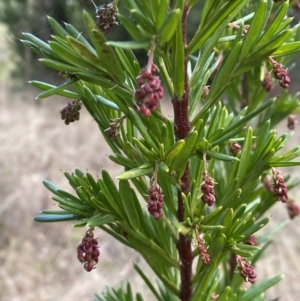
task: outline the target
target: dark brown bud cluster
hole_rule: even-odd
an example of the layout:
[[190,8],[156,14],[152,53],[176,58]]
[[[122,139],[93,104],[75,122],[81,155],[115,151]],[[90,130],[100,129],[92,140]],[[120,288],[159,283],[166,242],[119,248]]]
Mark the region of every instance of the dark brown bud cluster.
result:
[[72,122],[78,121],[80,117],[80,112],[79,112],[81,108],[81,104],[80,100],[74,100],[70,102],[69,102],[67,106],[60,111],[61,115],[61,119],[64,120],[66,125],[70,124]]
[[197,242],[197,246],[203,265],[207,265],[210,261],[210,257],[207,251],[207,249],[205,245],[203,240],[202,239],[198,233],[196,236]]
[[293,9],[296,11],[300,11],[300,1],[299,0],[293,5]]
[[117,137],[119,130],[119,128],[123,121],[126,117],[127,116],[123,116],[121,117],[116,119],[115,118],[111,124],[110,122],[110,127],[104,131],[108,132],[107,133],[107,136],[111,139],[113,140],[114,139]]
[[242,150],[242,146],[241,145],[237,143],[232,141],[231,143],[230,141],[230,149],[231,153],[235,156]]
[[151,69],[145,68],[141,69],[140,75],[137,77],[137,81],[139,88],[135,91],[135,95],[136,103],[139,108],[140,113],[145,116],[150,116],[152,112],[153,112],[158,108],[159,104],[159,100],[163,97],[164,93],[163,87],[161,86],[161,82],[158,76],[154,75],[157,71],[157,66],[154,64],[152,64]]
[[263,181],[263,183],[266,189],[269,193],[274,193],[274,188],[272,184],[270,179],[267,177],[265,177]]
[[202,175],[202,178],[203,182],[201,185],[201,192],[202,190],[201,200],[209,206],[211,206],[214,204],[215,200],[215,199],[214,180],[212,178],[208,173],[207,171],[204,171]]
[[296,118],[295,116],[290,114],[289,116],[288,114],[288,120],[287,125],[288,129],[293,130],[295,129],[296,122],[297,124]]
[[265,71],[264,78],[262,82],[262,87],[268,92],[270,92],[273,88],[273,81],[268,70],[266,69]]
[[210,86],[208,85],[209,86],[205,86],[202,92],[201,97],[201,98],[206,99],[210,90]]
[[245,239],[244,243],[248,245],[257,246],[257,242],[255,237],[254,235],[250,235],[247,239]]
[[290,78],[287,73],[287,71],[285,67],[274,60],[273,58],[269,57],[269,61],[272,65],[274,74],[274,77],[279,80],[279,83],[281,87],[285,89],[289,87],[290,83]]
[[64,78],[71,79],[76,79],[76,76],[73,74],[69,72],[63,71],[59,71],[58,74],[59,76]]
[[257,276],[254,270],[254,267],[245,261],[245,259],[238,255],[236,257],[237,267],[238,271],[239,269],[240,274],[244,279],[245,282],[249,282],[253,284],[254,283]]
[[244,25],[243,30],[243,34],[246,35],[248,33],[250,26],[251,25]]
[[274,167],[272,170],[273,174],[274,184],[274,195],[276,199],[277,200],[282,202],[285,203],[288,201],[288,190],[283,177],[282,176]]
[[288,200],[286,204],[287,206],[288,216],[289,214],[290,219],[294,219],[296,216],[300,215],[300,207],[296,204],[295,203],[295,202]]
[[119,24],[117,21],[117,17],[116,17],[118,12],[115,5],[112,2],[105,7],[104,5],[102,6],[97,7],[97,13],[101,12],[101,13],[97,15],[98,20],[97,23],[98,26],[101,31],[107,34],[109,34],[113,26]]
[[163,213],[162,209],[164,198],[164,196],[161,188],[157,183],[152,185],[151,185],[149,189],[148,190],[148,212],[156,219],[162,218],[161,217]]
[[100,252],[98,248],[98,243],[97,239],[94,238],[94,234],[92,230],[91,229],[86,232],[81,244],[77,247],[77,257],[80,262],[83,263],[84,269],[88,272],[92,271],[97,263],[99,258]]

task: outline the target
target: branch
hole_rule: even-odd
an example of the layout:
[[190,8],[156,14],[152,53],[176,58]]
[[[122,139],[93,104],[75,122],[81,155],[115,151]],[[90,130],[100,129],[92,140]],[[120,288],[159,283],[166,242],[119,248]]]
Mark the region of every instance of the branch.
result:
[[[186,138],[190,131],[190,122],[188,116],[189,90],[187,71],[188,58],[185,58],[184,65],[184,94],[172,98],[172,102],[174,110],[174,120],[175,134],[177,140]],[[191,278],[192,280],[192,266],[193,258],[191,244],[191,240],[186,238],[187,237],[179,233],[178,247],[181,269],[181,279],[180,298],[182,301],[186,301],[190,300],[192,293]],[[184,203],[182,197],[182,192],[188,194],[190,187],[190,169],[188,163],[183,175],[180,180],[180,184],[181,188],[178,192],[178,208],[177,217],[179,222],[184,221]],[[187,30],[186,26],[187,24],[188,6],[186,2],[182,17],[182,31],[184,46],[186,49],[187,43],[186,39],[187,35]]]

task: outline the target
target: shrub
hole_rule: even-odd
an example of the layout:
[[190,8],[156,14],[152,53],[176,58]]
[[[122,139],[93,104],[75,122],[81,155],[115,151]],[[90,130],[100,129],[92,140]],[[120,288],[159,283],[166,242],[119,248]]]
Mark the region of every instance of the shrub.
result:
[[[59,95],[72,99],[60,113],[66,125],[79,120],[82,106],[86,108],[98,125],[102,136],[113,152],[110,158],[115,164],[123,166],[125,171],[117,176],[117,185],[105,169],[99,179],[78,169],[71,173],[64,173],[77,194],[72,194],[45,180],[44,185],[53,193],[53,197],[62,211],[44,210],[34,220],[41,222],[75,221],[74,226],[88,228],[77,250],[78,258],[86,271],[93,271],[99,259],[98,241],[94,237],[94,228],[99,227],[128,247],[140,253],[157,276],[156,285],[137,264],[133,265],[158,300],[240,300],[265,300],[264,292],[281,279],[282,274],[257,285],[255,266],[270,243],[269,236],[260,236],[259,231],[271,218],[264,217],[277,201],[284,203],[291,218],[299,215],[299,208],[287,194],[299,183],[282,176],[281,168],[300,165],[295,159],[300,155],[300,147],[279,152],[293,134],[287,133],[278,137],[274,128],[281,120],[288,118],[289,130],[295,127],[295,118],[292,114],[300,110],[297,95],[290,95],[287,90],[291,81],[287,67],[293,65],[293,58],[300,50],[299,27],[290,28],[292,18],[286,17],[291,4],[286,1],[269,1],[225,0],[205,1],[199,13],[198,26],[191,39],[186,38],[190,12],[198,8],[198,0],[117,0],[105,6],[97,7],[96,17],[84,12],[83,17],[89,37],[85,37],[69,23],[64,28],[52,18],[48,20],[54,32],[52,40],[46,43],[29,33],[24,34],[24,43],[43,57],[39,62],[58,71],[66,82],[58,87],[37,80],[30,83],[44,91],[37,98]],[[144,300],[139,292],[134,297],[129,283],[126,288],[109,289],[96,300]],[[109,41],[107,37],[113,26],[123,26],[133,39],[129,41]],[[147,66],[141,66],[134,53],[135,49],[143,49],[148,55]],[[161,101],[171,102],[174,110],[174,119],[161,109]],[[277,85],[281,95],[269,99],[268,94]],[[252,284],[245,288],[243,282]],[[122,15],[117,11],[122,6]]]

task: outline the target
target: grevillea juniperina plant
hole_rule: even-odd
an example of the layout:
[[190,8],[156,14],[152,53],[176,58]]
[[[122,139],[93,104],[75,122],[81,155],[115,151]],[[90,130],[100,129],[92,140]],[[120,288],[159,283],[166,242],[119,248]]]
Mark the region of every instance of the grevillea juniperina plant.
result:
[[[290,95],[288,89],[293,80],[289,69],[300,50],[300,31],[298,26],[291,28],[290,6],[296,8],[298,1],[246,0],[116,0],[108,4],[96,3],[96,15],[83,14],[87,37],[70,24],[61,25],[49,16],[49,23],[53,31],[52,39],[46,43],[30,33],[25,33],[23,42],[42,57],[40,62],[58,72],[66,80],[62,85],[56,86],[35,80],[30,83],[43,91],[38,98],[58,95],[72,99],[61,112],[61,117],[67,125],[79,120],[79,114],[89,113],[98,125],[102,137],[111,149],[110,160],[125,169],[115,179],[103,168],[99,178],[79,169],[64,173],[75,193],[66,192],[47,180],[43,181],[62,211],[44,210],[33,219],[40,222],[59,222],[72,220],[76,228],[85,227],[82,240],[77,249],[77,258],[86,271],[95,273],[105,259],[105,252],[99,251],[100,241],[93,236],[98,231],[104,231],[126,246],[135,250],[144,258],[157,277],[156,283],[136,264],[132,265],[153,294],[153,300],[217,301],[265,301],[264,292],[282,279],[282,274],[261,282],[255,268],[263,261],[261,254],[269,251],[270,235],[262,235],[260,231],[270,220],[268,212],[273,205],[286,207],[286,218],[295,219],[300,211],[291,191],[299,182],[288,177],[289,167],[299,166],[300,147],[286,150],[285,145],[297,128],[295,114],[300,110],[298,94]],[[143,300],[142,294],[133,295],[129,285],[105,292],[95,298],[102,301]],[[112,41],[109,33],[123,27],[130,37],[130,41]],[[275,127],[283,120],[288,123],[287,132],[278,137]],[[136,48],[148,55],[147,65],[141,64],[135,55]],[[162,109],[162,102],[173,108],[173,114]],[[278,97],[270,98],[268,92],[277,88]],[[74,263],[76,260],[76,247],[74,246]]]

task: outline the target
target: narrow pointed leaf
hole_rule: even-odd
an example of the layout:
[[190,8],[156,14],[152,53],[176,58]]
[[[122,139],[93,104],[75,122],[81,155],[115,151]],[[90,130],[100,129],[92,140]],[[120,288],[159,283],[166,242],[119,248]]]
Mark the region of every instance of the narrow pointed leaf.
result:
[[58,215],[52,214],[39,214],[41,215],[36,215],[33,219],[34,221],[41,222],[61,222],[66,221],[77,220],[81,218],[83,216],[72,214],[56,214]]
[[154,165],[153,167],[143,168],[138,167],[122,173],[117,176],[116,179],[122,180],[126,180],[129,179],[134,178],[145,175],[151,175],[152,172],[153,174],[154,169]]

